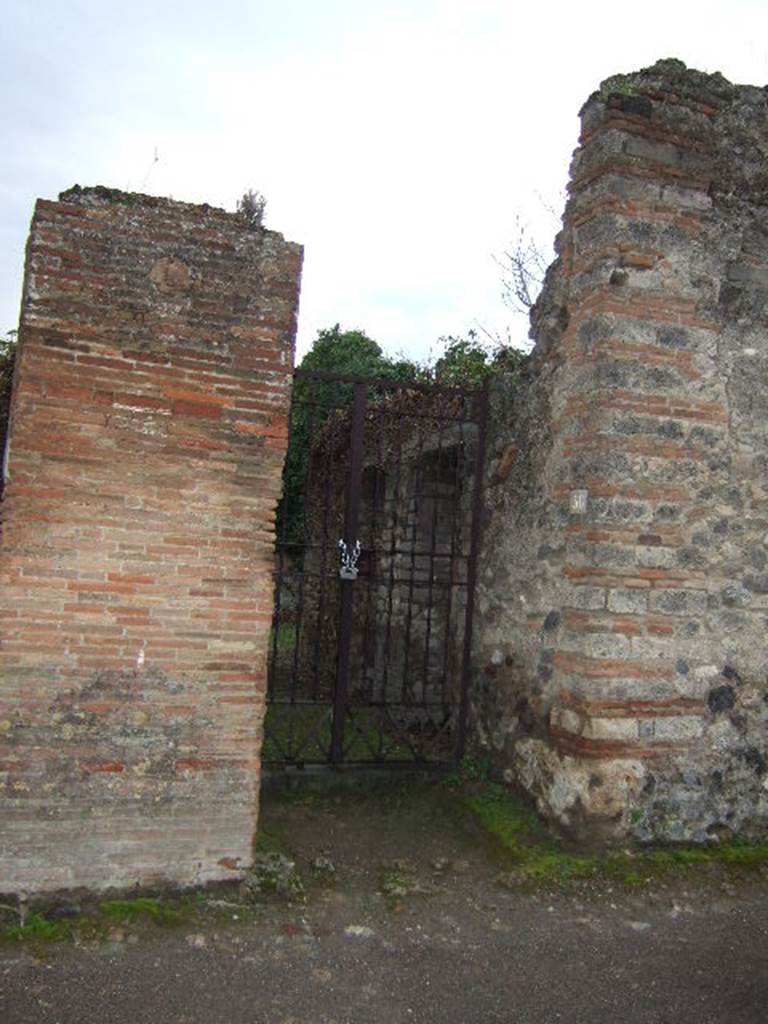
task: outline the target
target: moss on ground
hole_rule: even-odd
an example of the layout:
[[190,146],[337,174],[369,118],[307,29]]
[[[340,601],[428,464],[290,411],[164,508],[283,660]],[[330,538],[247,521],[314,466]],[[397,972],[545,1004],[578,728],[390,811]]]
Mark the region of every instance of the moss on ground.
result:
[[68,931],[67,927],[60,922],[50,920],[42,914],[35,912],[26,916],[23,924],[12,925],[0,930],[0,936],[12,941],[22,941],[27,940],[35,942],[58,941],[67,937]]
[[605,880],[633,886],[649,883],[663,875],[695,872],[702,867],[716,866],[724,870],[759,868],[768,864],[768,843],[715,843],[705,846],[689,846],[596,853],[574,853],[550,835],[534,812],[518,797],[499,784],[467,785],[455,795],[485,832],[496,841],[506,861],[506,873],[499,877],[508,884],[559,883],[582,879]]
[[217,893],[201,890],[191,893],[87,901],[81,906],[69,908],[64,905],[49,905],[27,911],[5,907],[0,925],[0,947],[19,946],[41,955],[45,948],[64,941],[85,942],[124,941],[131,937],[147,939],[166,933],[170,929],[198,929],[212,923],[219,927],[247,917],[253,909],[238,893],[221,898]]
[[112,922],[124,925],[147,920],[163,926],[171,926],[185,923],[189,916],[188,909],[183,902],[177,901],[172,902],[158,898],[137,897],[130,899],[119,899],[103,901],[98,906],[99,913]]
[[254,854],[282,853],[287,854],[289,850],[288,842],[282,830],[278,829],[273,826],[268,826],[259,822],[259,826],[254,841],[253,848]]

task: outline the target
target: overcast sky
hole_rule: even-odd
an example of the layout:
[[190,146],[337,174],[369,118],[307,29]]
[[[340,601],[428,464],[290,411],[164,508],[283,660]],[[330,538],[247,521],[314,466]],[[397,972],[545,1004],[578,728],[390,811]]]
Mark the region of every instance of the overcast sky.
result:
[[603,78],[672,56],[739,82],[768,83],[768,3],[764,0],[652,0],[624,6],[612,0],[524,3],[513,0],[182,0],[5,0],[0,58],[3,158],[0,167],[0,329],[17,326],[24,244],[35,197],[53,198],[71,184],[100,184],[233,208],[246,188],[260,189],[268,198],[267,226],[306,246],[299,330],[300,350],[305,350],[319,329],[336,323],[364,329],[388,350],[424,358],[440,335],[462,333],[475,325],[524,339],[527,325],[504,310],[494,258],[508,244],[519,215],[548,248],[557,225],[546,206],[561,207],[569,160],[578,135],[577,109]]

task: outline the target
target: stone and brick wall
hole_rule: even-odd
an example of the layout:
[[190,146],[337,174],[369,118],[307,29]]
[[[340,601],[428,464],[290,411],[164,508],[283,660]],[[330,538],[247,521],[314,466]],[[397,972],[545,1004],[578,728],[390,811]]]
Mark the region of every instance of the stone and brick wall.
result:
[[38,201],[28,247],[0,550],[0,891],[14,891],[200,882],[236,876],[249,865],[257,812],[266,643],[271,621],[273,521],[284,455],[302,248],[219,209],[77,186],[54,202]]
[[[608,80],[585,104],[558,253],[533,316],[536,345],[524,389],[496,385],[476,619],[474,722],[476,739],[549,816],[581,837],[692,840],[767,833],[768,795],[768,110],[766,92],[664,61],[645,71]],[[37,206],[28,249],[0,549],[0,891],[195,883],[239,876],[249,863],[257,810],[266,649],[272,611],[273,520],[284,456],[301,248],[222,211],[100,189],[76,189]]]
[[768,822],[768,111],[766,92],[664,61],[645,71],[607,80],[585,105],[557,257],[533,316],[536,344],[528,386],[513,398],[497,387],[475,656],[479,684],[474,707],[479,738],[549,816],[582,836],[677,840],[764,833]]

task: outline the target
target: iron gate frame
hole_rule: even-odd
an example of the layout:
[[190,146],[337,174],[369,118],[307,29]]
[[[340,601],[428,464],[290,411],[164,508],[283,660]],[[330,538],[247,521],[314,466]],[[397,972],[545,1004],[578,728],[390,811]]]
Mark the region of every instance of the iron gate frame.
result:
[[[468,402],[472,414],[456,422],[475,425],[477,430],[472,465],[472,488],[469,504],[469,545],[466,561],[465,601],[459,675],[459,695],[456,719],[456,735],[451,758],[435,762],[415,755],[406,763],[457,763],[465,753],[471,678],[471,655],[478,559],[481,537],[483,477],[486,455],[489,400],[487,381],[481,388],[452,387],[416,381],[373,378],[315,370],[295,369],[294,374],[294,396],[296,381],[349,385],[353,389],[349,418],[349,469],[345,487],[343,536],[337,541],[342,554],[342,566],[339,572],[340,600],[337,663],[332,701],[318,701],[317,705],[327,707],[331,715],[330,742],[326,759],[312,760],[292,757],[274,743],[281,756],[277,758],[262,757],[265,765],[302,767],[309,762],[336,766],[363,763],[369,767],[383,764],[394,765],[404,762],[393,760],[344,761],[345,728],[350,720],[350,659],[354,611],[354,586],[357,575],[357,558],[360,554],[359,535],[366,420],[371,389],[387,392],[420,392],[430,396],[443,395]],[[268,662],[267,703],[264,736],[266,741],[270,739],[268,718],[271,707],[294,707],[299,703],[316,703],[295,700],[296,664],[294,660],[291,696],[287,702],[276,697],[277,650],[281,615],[281,590],[284,577],[283,565],[286,549],[295,546],[276,537],[275,549],[277,564],[274,573],[275,604]],[[303,554],[308,547],[305,526]],[[290,424],[295,409],[292,401]]]

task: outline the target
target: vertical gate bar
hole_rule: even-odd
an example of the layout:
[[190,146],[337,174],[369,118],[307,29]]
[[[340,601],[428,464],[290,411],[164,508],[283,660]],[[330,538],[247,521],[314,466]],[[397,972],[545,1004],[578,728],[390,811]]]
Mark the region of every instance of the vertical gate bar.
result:
[[[326,445],[325,456],[323,464],[323,487],[322,506],[323,510],[322,531],[319,541],[318,592],[314,650],[313,680],[311,698],[315,701],[322,701],[320,668],[324,663],[321,653],[323,645],[323,623],[325,619],[328,564],[329,554],[332,560],[336,557],[335,542],[329,538],[329,522],[331,518],[331,484],[335,463],[332,457],[334,453],[330,445]],[[325,419],[320,418],[319,429],[323,427],[335,406],[329,403],[324,410]]]
[[[331,763],[338,764],[343,758],[344,722],[349,684],[349,668],[353,610],[353,593],[354,581],[341,579],[341,607],[339,633],[339,644],[330,754]],[[364,439],[367,387],[366,382],[357,382],[354,386],[351,431],[349,474],[345,515],[345,540],[347,550],[351,552],[356,541],[359,521],[361,482],[364,451]]]
[[[415,704],[415,691],[409,682],[409,673],[411,657],[410,646],[411,642],[417,551],[419,527],[420,501],[424,477],[423,456],[425,428],[423,418],[419,417],[418,441],[414,463],[413,484],[413,502],[408,499],[405,516],[412,516],[410,544],[410,573],[408,587],[407,616],[405,625],[404,639],[403,676],[401,683],[401,700],[403,704]],[[409,529],[406,519],[406,535]]]
[[463,420],[466,415],[467,401],[466,396],[462,396],[457,422],[458,441],[455,449],[456,455],[452,485],[452,496],[450,516],[450,538],[448,555],[447,586],[448,591],[446,615],[447,626],[446,641],[444,645],[442,674],[443,678],[441,697],[443,704],[454,703],[454,687],[450,685],[455,664],[454,645],[449,639],[453,631],[453,604],[455,589],[461,584],[457,582],[457,561],[461,561],[461,549],[457,557],[456,544],[460,534],[461,508],[463,487],[463,479],[461,473],[461,455],[463,444]]
[[[385,705],[389,703],[387,696],[389,690],[390,658],[392,635],[392,623],[394,607],[395,567],[401,557],[399,545],[399,537],[401,529],[401,502],[403,498],[403,489],[401,485],[403,447],[401,434],[398,430],[398,443],[396,447],[395,477],[393,491],[393,512],[391,518],[391,528],[389,553],[387,597],[387,621],[385,642],[382,649],[384,659],[380,697],[381,703]],[[401,390],[398,394],[402,396],[407,392]],[[395,419],[399,418],[395,412]],[[407,529],[407,524],[403,530]]]
[[[376,613],[379,596],[378,564],[380,531],[379,502],[384,510],[386,496],[385,472],[383,468],[382,439],[386,435],[385,426],[386,414],[379,399],[376,420],[372,428],[376,441],[371,460],[373,486],[371,495],[369,520],[360,529],[369,528],[370,536],[368,570],[364,581],[366,588],[365,620],[362,636],[361,685],[356,691],[366,704],[372,704],[376,666],[376,645],[379,617]],[[381,717],[372,715],[370,721],[376,721],[376,733],[377,759],[382,761],[383,739]],[[372,752],[370,741],[366,738],[366,744]],[[366,725],[366,737],[369,730]],[[382,511],[382,522],[385,517]]]
[[[430,645],[432,630],[435,560],[437,539],[438,511],[440,504],[440,474],[442,466],[444,419],[435,419],[437,426],[437,446],[435,468],[435,478],[432,482],[433,492],[431,496],[432,504],[432,517],[428,555],[429,559],[427,591],[425,639],[424,647],[425,657],[422,684],[422,702],[426,704],[428,697],[430,658]],[[445,643],[448,643],[449,628],[446,624],[445,637]]]
[[481,531],[483,476],[485,463],[489,401],[488,383],[486,382],[475,398],[478,429],[476,456],[474,462],[474,475],[471,509],[471,532],[470,547],[467,568],[467,588],[465,622],[461,669],[461,690],[456,757],[459,759],[465,754],[472,643],[472,630],[474,614],[476,580]]
[[[361,545],[368,553],[367,572],[363,577],[365,588],[365,608],[362,632],[361,664],[362,668],[361,682],[365,685],[357,691],[359,695],[369,695],[367,680],[369,678],[371,638],[376,626],[372,616],[372,603],[376,583],[375,572],[378,531],[377,506],[380,488],[379,479],[379,461],[377,449],[368,468],[373,470],[371,477],[373,481],[369,504],[366,484],[366,502],[362,506],[362,517],[360,522],[361,538]],[[381,426],[377,418],[375,429],[377,438]]]

